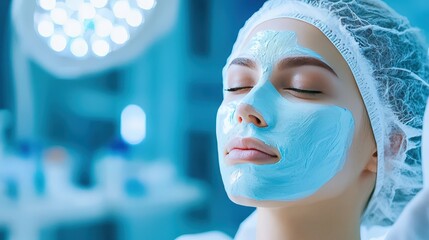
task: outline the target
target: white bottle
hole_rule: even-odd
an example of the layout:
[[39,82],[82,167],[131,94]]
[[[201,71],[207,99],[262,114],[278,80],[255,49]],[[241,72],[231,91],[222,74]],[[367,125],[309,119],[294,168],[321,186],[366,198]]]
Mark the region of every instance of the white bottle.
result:
[[109,148],[109,149],[100,156],[95,163],[94,170],[94,174],[96,186],[101,190],[103,194],[107,199],[111,203],[117,202],[124,198],[125,169],[127,160],[125,156],[127,151],[127,145],[122,142],[114,142]]
[[67,198],[70,193],[71,189],[70,156],[66,148],[59,146],[54,146],[47,149],[44,153],[43,168],[46,179],[46,193],[49,197],[60,198]]

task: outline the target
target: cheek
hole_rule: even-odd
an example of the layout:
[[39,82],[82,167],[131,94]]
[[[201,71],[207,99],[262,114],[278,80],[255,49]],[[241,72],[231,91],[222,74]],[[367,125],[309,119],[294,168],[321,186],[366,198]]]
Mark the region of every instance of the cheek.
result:
[[345,166],[342,172],[343,177],[342,182],[346,184],[351,182],[357,180],[364,170],[367,164],[371,154],[370,147],[371,139],[367,137],[371,135],[367,133],[371,130],[363,123],[361,118],[356,118],[355,132],[350,149],[348,154]]
[[348,172],[349,178],[357,178],[365,167],[370,155],[370,146],[374,141],[372,137],[372,131],[364,104],[356,85],[350,86],[344,83],[336,87],[342,91],[337,91],[339,95],[336,101],[341,106],[350,110],[353,116],[355,122],[354,129],[354,133],[351,146],[348,155],[346,164],[344,170]]
[[352,137],[352,141],[346,157],[343,169],[327,184],[322,188],[320,192],[317,196],[323,199],[330,198],[334,196],[338,196],[351,189],[349,188],[354,188],[354,184],[358,181],[365,166],[366,165],[365,156],[367,156],[367,149],[365,146],[365,141],[363,137],[363,132],[362,123],[358,117],[356,120],[354,129],[354,133]]
[[218,142],[218,146],[219,145],[223,144],[225,139],[229,134],[233,128],[236,120],[234,118],[236,108],[236,104],[223,102],[220,106],[217,112],[216,121],[216,133]]
[[352,146],[350,150],[350,157],[354,162],[355,167],[360,171],[364,168],[367,162],[371,155],[372,147],[370,146],[375,146],[375,142],[373,137],[372,130],[366,111],[361,101],[355,101],[357,102],[354,107],[353,112],[356,124],[355,125],[355,134],[354,134]]

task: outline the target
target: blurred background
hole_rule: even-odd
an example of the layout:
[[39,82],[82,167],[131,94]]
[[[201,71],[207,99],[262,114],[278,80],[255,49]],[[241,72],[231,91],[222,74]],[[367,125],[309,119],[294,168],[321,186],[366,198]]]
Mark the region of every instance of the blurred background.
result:
[[[231,203],[224,192],[218,168],[215,129],[215,115],[222,98],[222,80],[221,71],[239,30],[246,20],[263,4],[261,0],[0,0],[0,240],[96,240],[173,239],[181,234],[218,230],[234,236],[240,222],[254,210]],[[422,29],[425,36],[429,40],[429,3],[425,0],[400,1],[390,0],[388,3],[400,13],[408,17],[412,24]]]

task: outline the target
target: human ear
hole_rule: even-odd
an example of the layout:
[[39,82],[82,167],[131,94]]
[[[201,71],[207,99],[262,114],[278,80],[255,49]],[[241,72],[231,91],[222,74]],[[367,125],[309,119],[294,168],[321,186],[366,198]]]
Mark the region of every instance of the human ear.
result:
[[[401,131],[397,130],[392,130],[392,131],[389,137],[389,145],[385,146],[385,150],[384,154],[386,159],[390,159],[399,154],[405,149],[406,149],[406,143],[404,139],[404,135]],[[365,169],[371,172],[376,173],[377,171],[377,164],[378,156],[376,147],[373,148],[375,148],[372,153],[371,157],[366,166]]]
[[378,159],[378,153],[376,144],[373,136],[372,134],[370,135],[372,139],[370,139],[371,141],[370,152],[371,154],[367,160],[366,167],[365,165],[364,171],[367,171],[371,173],[377,173]]
[[372,173],[377,173],[377,165],[378,157],[377,150],[375,147],[375,149],[372,153],[368,162],[365,168],[365,170],[366,170]]
[[394,157],[399,154],[406,149],[406,142],[404,138],[404,133],[398,129],[393,129],[395,130],[392,130],[389,136],[389,145],[385,146],[385,150],[384,154],[386,159],[389,159]]

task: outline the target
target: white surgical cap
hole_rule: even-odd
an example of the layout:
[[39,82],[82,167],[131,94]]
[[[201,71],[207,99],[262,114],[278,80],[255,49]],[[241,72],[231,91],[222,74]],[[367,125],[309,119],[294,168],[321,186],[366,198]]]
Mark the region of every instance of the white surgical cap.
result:
[[429,92],[429,67],[427,51],[418,29],[411,27],[407,19],[399,15],[384,3],[378,0],[272,0],[266,2],[262,8],[251,17],[240,31],[236,43],[224,69],[224,77],[227,66],[237,55],[245,40],[256,25],[268,20],[285,17],[301,20],[314,26],[324,33],[341,54],[348,64],[356,81],[368,114],[377,146],[378,160],[378,169],[375,189],[366,208],[362,221],[365,226],[378,225],[389,225],[394,222],[406,204],[422,188],[421,153],[421,133],[424,109]]

